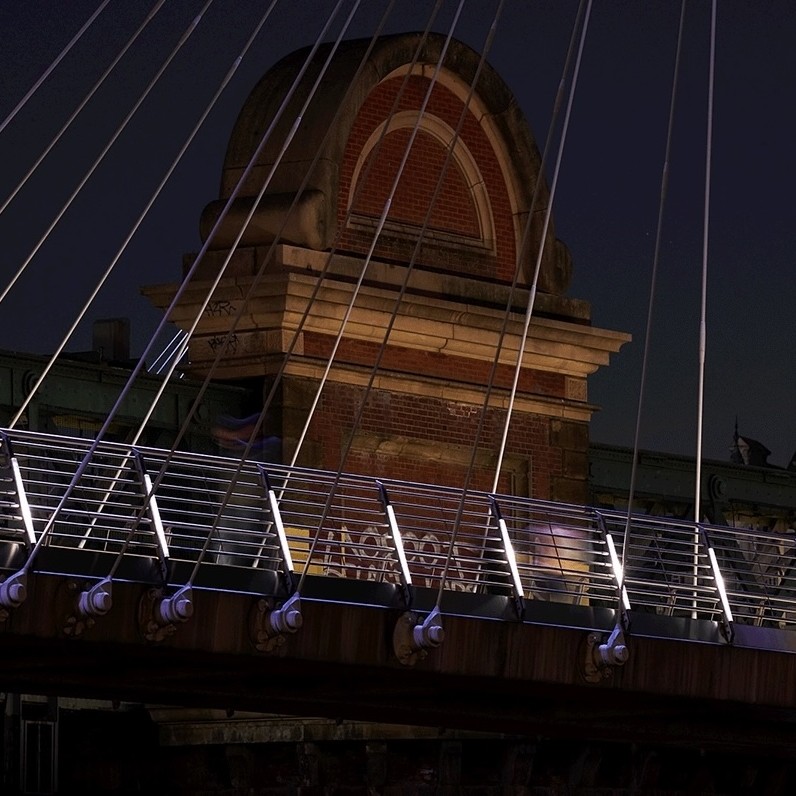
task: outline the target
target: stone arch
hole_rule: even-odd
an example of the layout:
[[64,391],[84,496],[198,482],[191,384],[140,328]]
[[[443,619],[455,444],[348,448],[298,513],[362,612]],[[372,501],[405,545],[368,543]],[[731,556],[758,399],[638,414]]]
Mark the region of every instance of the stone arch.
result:
[[475,158],[461,137],[457,137],[454,129],[439,117],[429,114],[420,115],[418,111],[400,111],[379,124],[371,134],[359,154],[352,177],[352,189],[347,198],[347,211],[352,211],[352,201],[365,163],[381,138],[396,130],[413,128],[417,125],[419,131],[429,135],[446,149],[452,146],[451,165],[457,168],[464,178],[468,190],[471,203],[478,225],[478,239],[483,247],[494,253],[495,247],[495,227],[491,204],[484,180]]
[[[312,175],[294,213],[282,234],[284,241],[320,250],[331,247],[341,231],[339,227],[341,191],[346,154],[360,111],[375,91],[407,71],[420,41],[420,33],[383,37],[373,47],[363,69],[358,69],[370,41],[351,41],[340,47],[322,81],[318,97],[308,108],[284,160],[275,167],[263,201],[243,242],[254,245],[272,241],[312,162]],[[539,152],[514,96],[495,71],[485,64],[471,106],[473,116],[491,146],[510,205],[510,231],[503,231],[499,218],[494,218],[498,245],[509,236],[515,250],[527,220],[534,188],[541,176]],[[222,174],[221,199],[206,208],[202,221],[202,232],[206,236],[225,198],[229,196],[283,102],[309,51],[303,50],[287,56],[261,79],[246,101],[230,137]],[[229,218],[213,243],[219,248],[229,244],[235,224],[248,209],[277,159],[281,146],[323,64],[328,50],[320,50],[256,161]],[[452,41],[439,79],[441,90],[450,92],[461,101],[474,76],[481,57],[466,45]],[[572,265],[566,248],[557,240],[551,224],[545,243],[540,282],[541,291],[561,295],[567,290]],[[519,265],[521,282],[529,281],[538,246],[541,222],[549,195],[543,182],[532,228],[536,234]],[[433,34],[426,40],[412,76],[427,80],[441,53],[444,37]],[[500,281],[509,281],[515,265],[508,272],[498,269],[493,276]],[[459,150],[458,168],[468,161]],[[476,207],[485,219],[483,201]]]

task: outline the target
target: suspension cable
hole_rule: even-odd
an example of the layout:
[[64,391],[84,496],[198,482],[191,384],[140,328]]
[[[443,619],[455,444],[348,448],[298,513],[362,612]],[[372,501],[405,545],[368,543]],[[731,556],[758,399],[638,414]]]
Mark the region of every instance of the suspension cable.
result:
[[[232,257],[273,177],[296,133],[306,111],[316,94],[340,44],[362,1],[355,0],[347,18],[318,75],[282,146],[278,155],[234,241],[227,257],[206,296],[183,343],[184,348],[199,322],[209,301],[221,280]],[[294,80],[291,89],[285,97],[278,113],[272,121],[270,129],[274,128],[300,83],[332,21],[338,12],[343,0],[339,1],[300,72]],[[230,498],[243,464],[242,460],[231,479],[221,507],[207,536],[187,584],[192,584],[212,540],[223,510]],[[177,439],[172,447],[155,480],[135,524],[143,516],[143,511],[162,480],[175,451],[185,432],[200,400],[198,396],[181,428]],[[137,443],[175,368],[179,358],[174,359],[136,434],[133,444]],[[258,148],[249,164],[250,168],[256,162],[263,147],[264,141]],[[113,568],[114,573],[121,560],[121,552]],[[207,387],[211,373],[206,378],[202,388]],[[246,177],[245,173],[238,184],[240,188]],[[208,238],[207,244],[212,239],[215,229]],[[218,353],[223,352],[223,345]],[[187,284],[188,278],[182,284]]]
[[[230,81],[270,15],[278,0],[273,0],[266,10],[228,71],[211,100],[186,140],[126,239],[57,350],[52,356],[43,372],[39,377],[12,421],[11,428],[22,415],[39,387],[50,371],[69,339],[118,261],[182,158],[209,114]],[[188,334],[178,331],[166,348],[157,358],[152,368],[165,357],[164,365],[157,373],[167,366],[172,356],[172,365],[167,378],[171,376],[181,359],[187,347]],[[99,504],[98,513],[103,511],[109,500],[115,485],[128,464],[129,459],[125,458],[119,465],[108,489]],[[129,532],[121,551],[117,563],[126,550],[138,525],[138,522],[151,501],[151,496],[147,494],[141,513]],[[130,444],[133,448],[137,443],[143,430],[143,423],[138,433]],[[84,536],[88,535],[94,526],[97,518],[93,518]],[[146,417],[149,418],[154,408],[154,403]],[[108,577],[113,577],[116,566]],[[166,385],[164,380],[161,390]]]
[[[283,143],[247,214],[216,276],[201,305],[195,314],[194,319],[187,333],[187,340],[191,339],[203,316],[205,310],[225,274],[231,260],[271,182],[298,130],[305,114],[315,95],[341,41],[360,5],[363,0],[355,0],[333,47],[330,51],[325,62]],[[140,424],[135,439],[139,438],[165,389],[170,378],[177,366],[176,359],[171,365],[147,413]],[[299,78],[293,83],[297,88]],[[217,358],[213,367],[219,362]],[[306,66],[310,65],[308,60]]]
[[79,193],[86,184],[139,108],[172,61],[196,29],[206,10],[214,0],[207,0],[202,8],[181,37],[177,44],[115,132],[98,157],[87,172],[38,242],[19,268],[6,287],[0,295],[0,304],[3,301],[73,202]]
[[710,198],[714,83],[716,32],[716,0],[713,0],[711,13],[710,54],[707,118],[706,163],[704,194],[703,242],[699,336],[699,368],[696,463],[695,520],[701,522],[701,469],[703,434],[704,383],[706,350],[706,311],[707,289]]
[[[521,258],[524,253],[531,227],[534,207],[530,207],[511,288],[505,309],[503,323],[488,379],[482,411],[480,414],[459,504],[454,521],[452,542],[446,558],[444,573],[437,596],[436,607],[440,607],[445,581],[452,557],[453,544],[458,533],[473,472],[479,443],[483,432],[499,363],[499,359],[506,333],[513,299],[513,295],[519,276]],[[582,48],[591,6],[591,0],[581,0],[576,16],[567,55],[548,133],[544,157],[552,140],[552,134],[555,127],[563,93],[563,86],[575,49],[575,44],[583,16],[584,4],[589,1],[581,33],[580,47]],[[538,197],[537,190],[543,178],[542,170],[544,163],[544,158],[541,164],[533,199]],[[544,234],[540,239],[540,249],[544,246],[545,240]],[[520,345],[520,356],[523,349]]]
[[[336,121],[344,110],[346,101],[355,87],[357,78],[361,73],[396,1],[390,0],[379,25],[345,93],[344,99],[339,105],[282,224],[247,292],[218,351],[172,447],[154,482],[150,495],[154,493],[164,476],[175,450],[183,438],[209,384],[212,374],[219,362],[225,348],[264,273],[285,228],[290,214],[296,205],[300,196],[306,188],[328,138],[334,132]],[[371,166],[370,162],[365,167],[362,179],[354,192],[354,200],[350,205],[343,223],[339,225],[337,235],[314,285],[313,290],[292,337],[258,419],[254,425],[229,484],[197,564],[201,563],[220,520],[220,516],[230,499],[238,478],[262,425],[267,412],[275,396],[278,386],[308,318],[314,301],[329,269],[347,221]],[[413,56],[412,67],[406,75],[394,102],[390,117],[397,110],[405,87],[443,1],[437,1]],[[378,153],[386,129],[372,150]]]
[[585,15],[566,108],[562,126],[562,131],[548,197],[536,260],[525,313],[523,328],[518,347],[517,358],[497,461],[494,490],[496,490],[506,446],[509,428],[511,423],[519,378],[522,370],[522,361],[529,331],[530,323],[533,315],[546,239],[550,221],[570,119],[588,27],[592,4],[589,0]]
[[[249,442],[241,457],[246,458],[250,450],[253,440],[257,437],[297,343],[311,312],[313,304],[330,269],[344,231],[373,165],[378,158],[388,128],[385,124],[373,148],[373,157],[366,162],[342,223],[339,227],[333,243],[315,281],[312,292],[306,304],[270,389],[259,418],[251,433]],[[443,0],[437,0],[416,48],[412,60],[394,100],[387,119],[392,119],[398,108],[405,89],[413,72],[434,21],[441,7]],[[300,189],[301,192],[306,188],[309,176],[316,161],[314,161]],[[273,252],[277,243],[275,239],[268,253],[269,257]],[[244,305],[253,293],[254,284],[245,298]],[[356,74],[364,67],[368,56],[367,53]],[[264,270],[264,265],[256,277],[258,281]],[[368,54],[375,43],[375,36],[368,49]],[[236,317],[232,329],[234,330],[239,318]],[[286,221],[280,230],[280,236],[285,227]],[[386,18],[386,14],[382,21],[382,26]]]
[[[192,580],[196,573],[219,521],[221,512],[227,504],[246,459],[263,424],[266,414],[275,395],[279,381],[285,370],[303,328],[309,316],[314,299],[317,295],[330,266],[345,227],[344,223],[339,226],[335,241],[327,257],[324,267],[316,280],[315,285],[284,358],[278,373],[275,378],[263,407],[253,427],[240,458],[239,463],[227,489],[218,514],[195,567]],[[429,19],[427,26],[416,49],[412,64],[413,68],[424,44],[431,26],[441,6],[441,0],[438,0]],[[401,90],[393,103],[393,109],[390,116],[397,110],[403,90],[411,76],[412,68],[405,75]],[[360,64],[357,75],[367,62],[368,55],[376,41],[378,34],[371,41],[368,51]],[[248,293],[242,307],[235,319],[236,324],[245,305],[253,293],[255,285],[253,284]],[[378,151],[386,131],[385,127],[374,150]],[[256,278],[258,281],[264,272],[267,258],[260,269]],[[355,201],[349,204],[349,208],[346,214],[346,220],[350,217]],[[391,3],[382,19],[382,25],[386,21],[387,15],[391,10],[393,3]],[[361,189],[364,178],[355,189],[355,199]],[[315,160],[307,173],[307,180],[312,172],[314,165]],[[276,239],[269,250],[269,256],[275,249]],[[296,459],[298,454],[292,458],[291,467],[295,466]],[[370,163],[365,167],[365,174],[369,173]],[[303,191],[306,186],[306,179],[299,190]],[[279,233],[285,228],[286,218]],[[335,124],[331,124],[328,133],[333,129]],[[320,157],[321,147],[315,157]],[[234,327],[227,334],[227,338],[232,332]],[[194,407],[199,403],[197,398]],[[349,88],[354,86],[353,80]],[[217,356],[214,364],[219,361]],[[308,555],[311,556],[312,547]]]
[[[307,573],[320,533],[327,518],[338,483],[354,440],[354,432],[361,420],[376,376],[382,360],[415,264],[423,243],[424,237],[431,220],[431,215],[442,189],[444,179],[453,156],[454,148],[470,111],[469,107],[489,51],[491,47],[505,0],[499,0],[493,21],[489,29],[482,53],[451,140],[446,144],[446,155],[420,231],[418,235],[410,260],[407,266],[382,340],[352,423],[352,431],[344,445],[340,460],[319,525],[306,559],[302,576],[302,581]],[[441,67],[445,52],[439,61]]]
[[[266,131],[233,190],[199,254],[185,276],[170,303],[142,355],[134,367],[125,385],[83,458],[65,491],[49,518],[36,544],[31,551],[23,567],[23,571],[27,571],[54,524],[105,436],[143,367],[146,359],[176,306],[196,272],[209,245],[249,176],[257,160],[260,156],[278,120],[321,42],[320,37],[309,54],[306,62],[273,122]],[[321,33],[322,38],[332,21],[330,17]],[[343,0],[339,0],[333,14],[337,12]]]
[[704,195],[703,241],[699,338],[699,363],[695,481],[694,514],[695,529],[693,553],[693,589],[692,616],[696,617],[698,579],[699,537],[699,524],[701,520],[701,478],[702,458],[706,340],[706,313],[707,291],[709,224],[713,113],[717,1],[713,0],[711,7],[710,52],[707,114],[706,163]]
[[[392,185],[376,227],[371,245],[361,268],[359,277],[355,285],[321,379],[299,439],[298,444],[290,466],[294,465],[324,388],[360,289],[388,215],[396,191],[418,132],[429,101],[440,72],[462,10],[466,0],[460,0],[429,84]],[[297,590],[300,591],[309,569],[310,562],[335,495],[333,488],[329,493],[317,530],[305,562]],[[339,481],[341,473],[337,471],[335,478],[335,486]]]
[[[9,427],[14,428],[56,362],[58,357],[66,346],[77,328],[88,312],[96,297],[108,279],[151,209],[161,194],[167,183],[217,102],[237,70],[242,60],[270,15],[278,0],[273,0],[247,41],[243,49],[234,61],[212,98],[185,141],[125,239],[86,301],[59,345],[51,356],[47,364],[12,419]],[[174,367],[180,360],[178,356],[174,362]]]
[[[165,368],[173,356],[180,360],[185,351],[184,343],[187,336],[182,330],[178,330],[169,342],[165,346],[163,350],[148,368],[149,372],[153,372],[158,376]],[[163,361],[163,365],[159,364]]]
[[360,274],[353,290],[324,371],[296,447],[291,466],[296,462],[335,358],[360,289],[385,223],[396,191],[410,154],[413,145],[420,128],[420,124],[435,85],[454,30],[464,4],[465,0],[460,0],[455,16],[422,103],[394,179],[377,224],[370,247],[360,270]]
[[156,4],[131,37],[77,107],[28,171],[0,206],[0,214],[2,214],[50,152],[103,83],[146,27],[155,17],[166,0],[157,0]]
[[[172,452],[177,447],[187,431],[230,339],[242,317],[245,308],[251,299],[280,240],[291,214],[308,184],[326,142],[334,129],[336,120],[343,111],[345,98],[338,107],[330,124],[274,239],[271,244],[238,310],[233,318],[222,344],[219,348],[172,447]],[[287,352],[259,418],[251,435],[252,441],[259,432],[265,415],[275,394],[276,388],[298,340],[312,304],[324,279],[340,236],[339,232],[333,245],[295,332],[288,346]],[[360,64],[345,94],[346,100],[353,89],[353,84],[360,74],[385,23],[397,0],[389,0],[388,6]],[[188,343],[189,336],[186,333],[183,344],[183,354]],[[250,450],[251,442],[241,458],[245,459]],[[162,394],[162,390],[153,402],[152,410]],[[437,0],[437,10],[442,1]],[[243,226],[247,226],[250,217]],[[141,429],[146,425],[143,421]]]
[[635,494],[640,446],[640,434],[647,375],[657,277],[662,239],[665,206],[668,193],[668,181],[676,102],[684,27],[686,0],[682,0],[674,64],[666,141],[660,188],[660,194],[654,251],[651,272],[648,307],[645,332],[632,457],[628,503],[622,548],[621,562],[622,566],[618,586],[620,597],[624,579],[625,565],[630,538],[632,513]]
[[60,62],[78,41],[108,4],[111,0],[104,0],[93,14],[89,18],[66,46],[4,120],[0,124],[0,134],[54,70]]

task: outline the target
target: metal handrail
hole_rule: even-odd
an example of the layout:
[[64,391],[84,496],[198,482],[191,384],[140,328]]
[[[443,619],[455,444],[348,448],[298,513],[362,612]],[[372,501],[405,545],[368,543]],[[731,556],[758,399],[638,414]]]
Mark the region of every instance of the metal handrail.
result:
[[[106,554],[109,569],[114,557],[151,562],[154,570],[197,561],[201,549],[209,542],[201,565],[204,569],[306,571],[313,575],[438,590],[451,543],[453,548],[444,589],[454,592],[512,595],[519,600],[614,608],[618,605],[616,559],[623,561],[624,598],[633,611],[716,620],[729,616],[736,623],[776,627],[796,625],[796,536],[767,530],[699,525],[696,580],[694,576],[694,521],[633,515],[627,550],[621,550],[626,513],[476,491],[466,495],[455,541],[452,532],[461,501],[461,490],[450,487],[246,461],[236,476],[239,462],[228,457],[153,449],[103,441],[41,546],[50,550],[77,550]],[[0,556],[8,576],[24,560],[34,534],[37,540],[92,441],[16,430],[1,432],[11,455],[0,455]],[[152,480],[165,467],[152,511],[142,481]],[[278,526],[273,515],[275,494],[278,498]],[[333,487],[329,511],[323,511]],[[234,480],[229,501],[223,498]]]

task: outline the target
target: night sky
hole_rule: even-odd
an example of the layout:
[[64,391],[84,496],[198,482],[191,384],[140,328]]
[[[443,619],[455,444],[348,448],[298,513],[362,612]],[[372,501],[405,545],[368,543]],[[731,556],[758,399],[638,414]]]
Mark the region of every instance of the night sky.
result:
[[[704,455],[727,460],[737,415],[742,434],[761,440],[772,452],[770,462],[784,467],[796,449],[796,322],[793,256],[796,240],[796,11],[791,0],[721,0],[718,14],[710,218]],[[595,0],[554,207],[555,232],[572,250],[575,277],[569,295],[591,301],[596,326],[631,332],[635,338],[590,382],[590,399],[602,407],[592,423],[592,440],[630,446],[633,438],[680,4],[677,0]],[[56,347],[102,271],[107,267],[268,4],[215,0],[178,56],[31,263],[27,273],[0,307],[0,349],[44,353]],[[710,3],[692,0],[688,6],[641,443],[642,448],[692,455],[696,449],[697,355],[703,235]],[[140,353],[161,317],[139,294],[139,285],[178,280],[182,254],[199,249],[198,219],[203,206],[216,197],[227,140],[240,107],[260,76],[285,53],[314,42],[333,4],[330,0],[282,0],[89,314],[91,319],[128,315],[133,321],[134,353]],[[2,288],[32,250],[200,8],[200,0],[167,0],[159,14],[0,219]],[[155,3],[114,0],[0,136],[0,204],[4,201]],[[489,59],[517,97],[542,148],[578,4],[572,0],[508,0]],[[5,118],[99,4],[100,0],[0,0],[0,121]],[[480,51],[495,9],[492,0],[469,0],[455,35]],[[399,0],[385,32],[422,30],[433,3]],[[370,36],[385,4],[379,0],[366,0],[345,38]],[[66,350],[90,349],[91,321],[80,328]],[[456,3],[448,0],[433,29],[446,33]]]

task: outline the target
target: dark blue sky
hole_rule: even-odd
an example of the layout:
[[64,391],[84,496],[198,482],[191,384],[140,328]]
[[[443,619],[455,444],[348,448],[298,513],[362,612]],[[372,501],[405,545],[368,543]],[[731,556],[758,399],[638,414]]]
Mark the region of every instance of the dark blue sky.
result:
[[[796,17],[791,0],[724,0],[719,4],[709,250],[708,336],[705,411],[705,456],[726,460],[736,414],[742,432],[768,445],[773,463],[785,465],[796,448],[796,324],[793,256],[796,240],[796,110]],[[571,248],[574,264],[573,296],[591,301],[595,325],[633,333],[635,340],[591,381],[591,399],[603,407],[591,426],[593,440],[628,445],[632,444],[679,9],[677,0],[595,0],[554,210],[557,234]],[[266,4],[215,0],[194,34],[33,261],[28,273],[0,307],[0,349],[47,352],[58,343],[80,305],[114,254],[239,51]],[[666,218],[641,443],[646,448],[693,455],[696,445],[697,349],[701,274],[710,4],[704,0],[691,0],[688,8]],[[183,252],[199,249],[198,220],[204,204],[216,197],[226,143],[238,111],[257,79],[282,55],[314,41],[333,3],[328,0],[283,0],[124,257],[90,317],[131,316],[138,352],[160,318],[138,294],[138,285],[177,280]],[[197,0],[168,0],[147,31],[0,220],[2,286],[28,255],[202,4]],[[0,203],[7,196],[155,2],[113,0],[95,24],[0,137]],[[545,136],[577,5],[573,0],[508,0],[489,59],[519,99],[540,146]],[[100,0],[0,0],[0,119],[5,117],[98,5]],[[495,5],[487,0],[469,0],[456,36],[480,50]],[[421,29],[433,3],[399,1],[387,33]],[[370,35],[384,6],[380,0],[366,0],[347,38]],[[68,347],[73,351],[91,347],[89,323]],[[434,29],[446,32],[455,3],[449,0]]]

